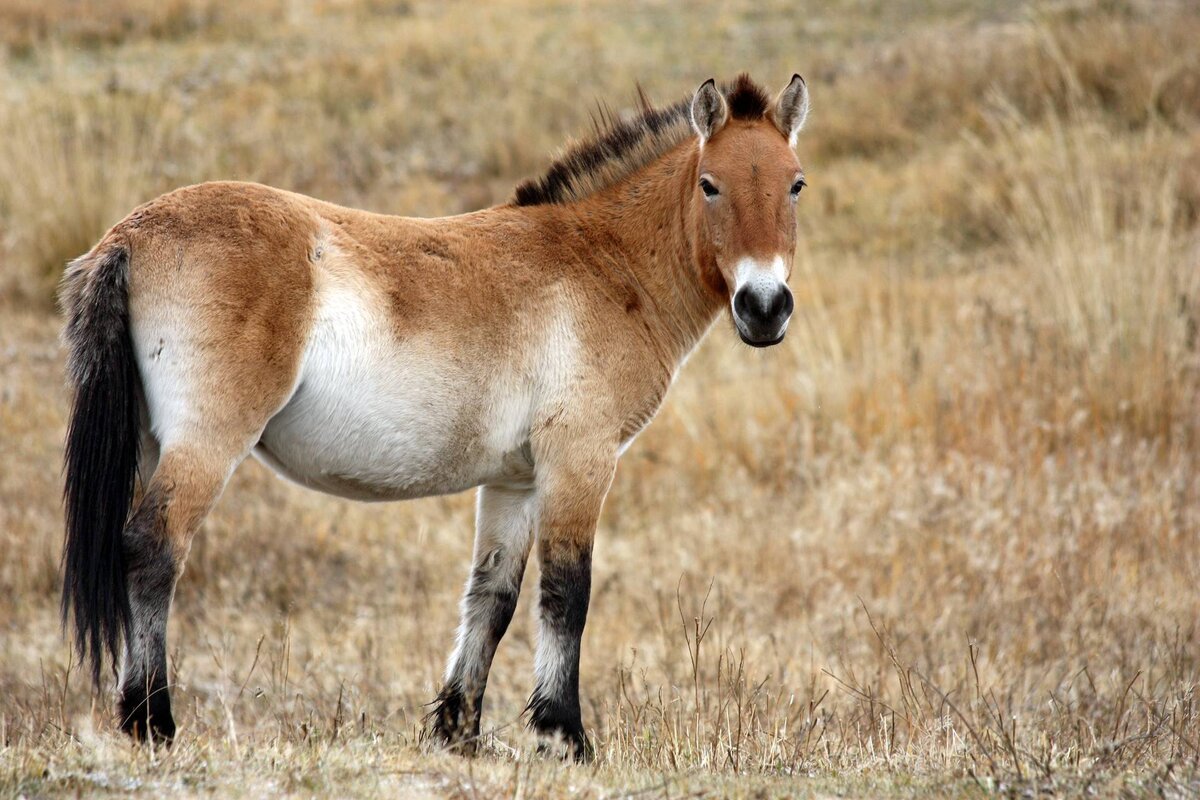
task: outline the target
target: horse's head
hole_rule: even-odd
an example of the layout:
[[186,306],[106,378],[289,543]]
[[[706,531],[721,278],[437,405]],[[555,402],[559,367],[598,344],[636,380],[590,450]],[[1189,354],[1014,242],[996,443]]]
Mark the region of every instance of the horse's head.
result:
[[714,260],[728,290],[733,320],[742,341],[761,348],[782,342],[794,304],[787,282],[792,267],[797,227],[795,205],[806,181],[793,148],[808,111],[808,93],[804,80],[797,74],[773,102],[748,77],[743,75],[724,93],[710,79],[698,88],[691,103],[691,118],[700,142],[699,170],[693,200],[704,260]]

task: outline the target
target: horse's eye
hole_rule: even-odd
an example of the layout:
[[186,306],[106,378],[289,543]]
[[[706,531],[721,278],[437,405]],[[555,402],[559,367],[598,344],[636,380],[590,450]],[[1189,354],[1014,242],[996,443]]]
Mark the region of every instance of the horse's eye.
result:
[[717,196],[719,193],[718,189],[707,178],[701,178],[699,182],[700,187],[706,197],[711,198]]
[[791,193],[793,197],[798,196],[802,189],[807,185],[805,180],[802,178],[795,181],[791,188]]

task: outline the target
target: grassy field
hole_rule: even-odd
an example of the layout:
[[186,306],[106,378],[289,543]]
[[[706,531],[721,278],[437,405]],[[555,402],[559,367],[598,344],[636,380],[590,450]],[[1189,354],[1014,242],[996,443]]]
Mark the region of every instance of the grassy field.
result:
[[[0,3],[0,731],[0,795],[552,797],[971,797],[985,794],[1189,797],[1200,791],[1200,78],[1200,6],[1181,0],[1020,4],[977,0],[681,3],[506,0],[485,5],[397,0],[6,0]],[[169,646],[181,738],[171,750],[134,749],[113,729],[111,687],[94,696],[58,630],[61,453],[67,402],[52,290],[63,266],[136,204],[174,186],[211,178],[251,179],[382,212],[439,216],[498,203],[572,134],[586,133],[596,101],[631,108],[637,82],[663,103],[742,68],[779,87],[797,70],[809,79],[814,109],[799,148],[810,185],[799,205],[802,241],[792,282],[798,306],[786,344],[761,353],[741,345],[722,322],[683,371],[657,420],[623,459],[601,523],[583,662],[584,717],[599,757],[585,768],[536,757],[519,719],[532,680],[534,568],[493,670],[485,716],[488,752],[471,761],[422,748],[418,733],[449,650],[472,540],[471,496],[367,507],[303,491],[246,462],[198,538],[177,596]]]

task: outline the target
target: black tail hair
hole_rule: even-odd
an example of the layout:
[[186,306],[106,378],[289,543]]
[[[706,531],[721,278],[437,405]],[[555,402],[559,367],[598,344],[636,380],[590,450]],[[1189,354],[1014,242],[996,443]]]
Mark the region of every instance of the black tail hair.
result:
[[133,499],[138,457],[140,416],[137,395],[137,370],[130,331],[127,298],[129,251],[124,245],[111,245],[78,259],[69,267],[63,283],[62,300],[67,318],[64,339],[68,352],[68,372],[76,390],[66,440],[64,493],[66,528],[63,557],[63,590],[61,608],[64,631],[73,618],[74,646],[82,662],[90,665],[93,682],[98,685],[106,649],[116,670],[119,649],[131,618],[122,535]]

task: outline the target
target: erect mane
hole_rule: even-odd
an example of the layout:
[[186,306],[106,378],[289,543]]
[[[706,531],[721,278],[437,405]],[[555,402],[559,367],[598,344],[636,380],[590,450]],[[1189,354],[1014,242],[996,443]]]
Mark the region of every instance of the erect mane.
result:
[[[691,96],[666,107],[653,107],[638,87],[639,111],[633,116],[621,118],[603,108],[594,120],[595,132],[591,138],[569,144],[549,168],[539,177],[526,179],[515,188],[512,204],[526,206],[577,201],[612,185],[650,163],[686,139],[695,135],[690,118]],[[769,95],[744,72],[731,84],[721,86],[733,119],[757,120],[765,117],[770,107]]]

